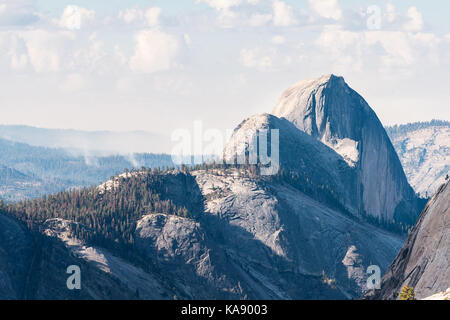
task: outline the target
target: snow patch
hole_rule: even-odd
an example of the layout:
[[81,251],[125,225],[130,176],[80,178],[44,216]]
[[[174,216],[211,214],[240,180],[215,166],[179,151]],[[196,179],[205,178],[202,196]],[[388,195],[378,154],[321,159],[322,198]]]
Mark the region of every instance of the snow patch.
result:
[[331,139],[331,141],[327,140],[324,137],[321,142],[325,144],[336,151],[347,163],[350,167],[355,167],[359,160],[358,142],[348,138],[340,139]]

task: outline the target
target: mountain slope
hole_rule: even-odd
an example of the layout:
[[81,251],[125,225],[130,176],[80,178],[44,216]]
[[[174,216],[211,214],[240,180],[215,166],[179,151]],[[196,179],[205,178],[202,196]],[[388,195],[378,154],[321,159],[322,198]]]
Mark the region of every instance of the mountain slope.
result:
[[[401,237],[345,214],[310,197],[285,181],[266,181],[242,169],[211,169],[195,170],[190,173],[145,171],[124,176],[110,189],[94,188],[66,193],[9,207],[9,211],[36,231],[35,238],[41,249],[32,268],[35,280],[26,287],[27,297],[37,299],[54,299],[69,298],[98,299],[123,298],[170,299],[174,296],[183,299],[340,299],[358,298],[365,291],[366,269],[371,264],[378,264],[384,272],[403,242]],[[83,275],[83,288],[81,292],[70,292],[64,288],[65,268],[72,264],[80,265]],[[138,283],[137,278],[147,279]]]
[[374,112],[363,98],[346,84],[343,78],[328,74],[317,79],[301,81],[284,92],[278,104],[271,113],[278,117],[284,117],[303,131],[332,148],[345,159],[350,166],[355,167],[357,171],[359,192],[361,199],[361,205],[360,210],[368,215],[381,220],[413,224],[420,210],[420,206],[413,190],[409,185],[398,157],[381,123]]
[[[338,210],[330,209],[326,204],[318,202],[284,181],[266,183],[258,179],[242,177],[225,172],[210,172],[198,171],[193,173],[205,199],[206,215],[200,220],[206,225],[205,229],[215,231],[218,243],[223,243],[235,263],[241,266],[254,278],[266,279],[262,283],[270,291],[284,293],[284,297],[295,299],[334,298],[350,298],[365,290],[366,269],[370,263],[378,264],[384,270],[403,241],[400,237],[346,215]],[[353,246],[357,259],[345,265],[344,260]],[[323,293],[313,291],[313,287],[322,288]]]
[[31,176],[26,175],[19,171],[11,168],[9,168],[0,164],[0,199],[8,201],[12,201],[22,199],[26,197],[36,197],[40,196],[44,192],[51,190],[46,189],[42,182],[42,181]]
[[412,286],[416,293],[416,298],[421,299],[446,290],[450,287],[450,181],[439,188],[437,192],[430,200],[410,234],[405,244],[383,278],[381,285],[381,290],[373,292],[368,296],[377,299],[395,299],[403,286]]
[[410,183],[417,193],[424,197],[429,197],[434,194],[439,186],[445,181],[445,177],[450,171],[450,122],[435,120],[428,122],[420,122],[403,125],[388,127],[386,129],[402,163],[404,169]]

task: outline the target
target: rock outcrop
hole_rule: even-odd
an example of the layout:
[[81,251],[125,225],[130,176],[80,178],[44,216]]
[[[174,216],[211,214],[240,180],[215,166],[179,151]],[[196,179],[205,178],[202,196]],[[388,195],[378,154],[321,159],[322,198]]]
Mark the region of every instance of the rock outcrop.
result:
[[[200,221],[206,230],[213,232],[216,241],[225,247],[232,265],[239,266],[246,275],[250,277],[264,289],[255,292],[271,292],[272,298],[285,299],[314,299],[318,297],[325,299],[357,297],[358,293],[366,291],[367,267],[372,264],[378,264],[384,271],[402,244],[402,238],[329,207],[286,183],[264,182],[250,178],[241,177],[228,173],[214,173],[199,171],[193,173],[206,201],[205,214]],[[351,247],[358,258],[352,261],[346,258]],[[265,297],[258,293],[257,297]]]
[[[308,190],[312,196],[323,196],[328,191],[341,206],[356,216],[358,215],[358,192],[356,182],[356,171],[345,162],[334,150],[313,138],[296,127],[290,122],[285,119],[281,119],[269,114],[259,114],[245,120],[236,128],[230,140],[224,148],[224,159],[231,163],[233,158],[240,158],[244,153],[249,159],[248,155],[254,145],[254,140],[259,133],[265,131],[269,133],[274,130],[278,130],[278,141],[274,141],[278,150],[278,165],[270,164],[278,169],[274,174],[280,173],[282,171],[294,172],[304,179],[304,184],[308,186]],[[271,147],[271,138],[268,134],[267,143]],[[259,148],[264,137],[259,137]],[[273,151],[268,148],[270,153]]]
[[381,285],[381,289],[369,293],[367,297],[375,299],[396,299],[402,287],[405,286],[413,287],[416,293],[416,297],[419,299],[425,298],[445,290],[450,287],[450,185],[448,181],[446,184],[441,186],[435,195],[431,199],[422,213],[418,221],[412,230],[405,244],[383,278]]
[[440,292],[428,297],[421,299],[424,300],[450,300],[450,288],[449,288],[444,292]]
[[278,104],[271,113],[278,117],[283,117],[290,121],[301,130],[334,149],[351,166],[356,168],[358,179],[359,208],[361,212],[380,220],[413,224],[420,210],[414,191],[409,185],[400,162],[388,136],[375,113],[361,96],[347,85],[342,77],[327,75],[317,79],[301,81],[284,92]]

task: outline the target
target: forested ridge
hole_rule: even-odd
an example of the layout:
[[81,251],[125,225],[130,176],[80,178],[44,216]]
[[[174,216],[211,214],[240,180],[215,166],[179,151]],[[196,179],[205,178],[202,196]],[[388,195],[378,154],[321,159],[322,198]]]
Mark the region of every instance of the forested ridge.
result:
[[[93,187],[70,191],[66,191],[32,200],[27,200],[7,205],[3,204],[0,206],[1,210],[24,222],[31,230],[42,232],[43,224],[47,219],[58,218],[68,220],[73,222],[70,226],[74,236],[89,244],[103,247],[128,256],[127,250],[133,250],[134,239],[137,221],[144,215],[155,213],[171,214],[186,217],[191,215],[187,206],[176,204],[168,197],[169,186],[166,180],[169,176],[166,171],[145,169],[140,171],[132,171],[128,177],[116,178],[118,183],[110,191],[99,187]],[[188,179],[187,174],[179,172],[175,174],[180,179]]]
[[431,127],[450,127],[450,121],[432,119],[431,121],[419,122],[410,123],[398,125],[388,126],[385,127],[386,131],[390,137],[391,138],[398,135],[405,134],[409,132],[421,129],[423,129]]

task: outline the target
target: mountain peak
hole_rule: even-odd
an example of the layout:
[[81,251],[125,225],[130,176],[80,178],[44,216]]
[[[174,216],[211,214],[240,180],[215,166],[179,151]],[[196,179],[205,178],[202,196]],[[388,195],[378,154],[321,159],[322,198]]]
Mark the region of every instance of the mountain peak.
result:
[[322,86],[330,87],[332,85],[346,85],[345,81],[343,77],[332,74],[327,74],[321,76],[317,78],[306,79],[298,82],[285,91],[285,94],[290,92],[294,90],[297,91],[311,91],[317,89]]
[[[357,168],[363,201],[362,213],[366,214],[381,220],[388,221],[394,220],[410,224],[414,222],[419,212],[416,208],[410,208],[405,202],[414,202],[415,196],[413,190],[409,185],[398,157],[378,117],[365,100],[358,93],[348,86],[342,77],[330,74],[314,79],[301,81],[285,91],[282,95],[272,114],[278,117],[287,119],[299,129],[335,150],[352,167]],[[373,172],[386,172],[385,176],[374,179]]]

